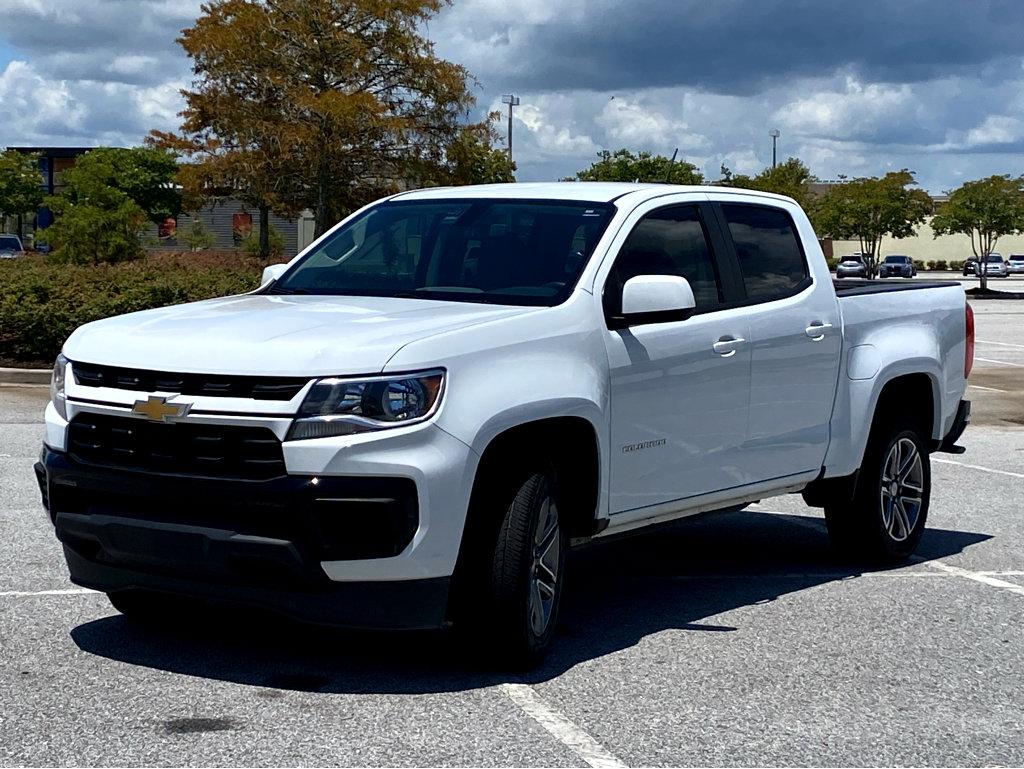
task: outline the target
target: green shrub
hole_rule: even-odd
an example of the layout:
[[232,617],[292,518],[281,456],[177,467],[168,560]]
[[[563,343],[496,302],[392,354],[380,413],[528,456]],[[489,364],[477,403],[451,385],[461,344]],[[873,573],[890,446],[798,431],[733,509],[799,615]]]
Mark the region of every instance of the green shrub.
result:
[[[139,238],[146,225],[145,213],[130,199],[124,197],[119,202],[108,205],[94,205],[87,203],[68,204],[63,201],[51,204],[58,214],[53,224],[39,233],[38,240],[54,247],[56,258],[66,262],[78,264],[92,264],[120,262],[139,258],[143,253]],[[51,202],[60,200],[52,197]]]
[[922,271],[926,270],[926,263],[922,260],[913,260],[914,264],[918,271]]
[[929,270],[934,270],[935,268],[935,262],[934,260],[930,260],[926,262],[926,268]]
[[964,260],[954,260],[949,263],[949,268],[954,271],[962,272],[965,263]]
[[934,264],[934,269],[940,271],[944,271],[949,269],[948,263],[944,260],[936,260]]
[[197,218],[192,220],[191,225],[180,238],[183,244],[187,246],[191,251],[197,251],[211,248],[215,243],[216,239],[214,234],[206,229],[201,220]]
[[[282,256],[284,249],[284,245],[283,238],[273,225],[271,224],[268,231],[269,258],[276,258]],[[246,254],[252,257],[259,257],[259,232],[254,228],[242,240],[240,246],[241,250]]]
[[0,361],[49,364],[56,355],[71,332],[81,324],[106,317],[173,304],[245,292],[258,287],[261,269],[258,262],[240,255],[228,256],[221,254],[172,254],[150,255],[136,261],[90,266],[62,263],[36,255],[14,260],[0,260]]

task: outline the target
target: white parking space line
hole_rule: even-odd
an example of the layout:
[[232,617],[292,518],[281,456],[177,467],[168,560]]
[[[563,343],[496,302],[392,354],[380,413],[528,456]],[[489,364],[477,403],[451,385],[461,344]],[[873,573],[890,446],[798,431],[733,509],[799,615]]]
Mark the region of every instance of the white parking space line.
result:
[[1016,367],[1024,367],[1024,364],[1016,363],[984,358],[979,357],[975,357],[975,361],[979,361],[983,362],[1009,366]]
[[81,595],[94,594],[98,594],[98,591],[82,588],[74,589],[51,590],[35,591],[0,591],[0,597],[23,597],[46,596]]
[[592,737],[552,707],[529,685],[506,683],[498,686],[518,707],[564,745],[571,750],[590,767],[625,767],[628,766],[610,753]]
[[984,386],[974,385],[969,385],[970,388],[986,391],[1004,393],[1008,391],[1002,389]]
[[984,572],[978,572],[947,564],[938,560],[927,561],[915,558],[914,560],[928,567],[959,577],[1004,590],[1024,597],[1024,586],[1019,585],[995,578]]
[[1024,349],[1024,345],[1018,344],[1001,342],[984,340],[976,340],[976,344],[981,344],[1002,346],[1015,348]]
[[991,468],[960,462],[953,460],[932,457],[931,461],[935,463],[953,465],[989,473],[1002,475],[1020,479],[1024,479],[1024,473],[1019,473]]

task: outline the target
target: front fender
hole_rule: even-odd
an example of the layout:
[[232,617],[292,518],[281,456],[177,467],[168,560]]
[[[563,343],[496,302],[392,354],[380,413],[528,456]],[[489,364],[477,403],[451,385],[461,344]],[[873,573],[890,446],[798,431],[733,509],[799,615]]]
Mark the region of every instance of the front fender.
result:
[[472,448],[477,460],[496,437],[511,428],[544,419],[559,417],[580,417],[591,425],[597,438],[601,482],[599,511],[607,510],[608,450],[607,446],[609,389],[607,355],[597,323],[587,314],[593,312],[592,303],[571,300],[564,305],[445,333],[406,346],[388,363],[387,370],[411,370],[442,365],[448,373],[445,397],[435,420],[438,426]]

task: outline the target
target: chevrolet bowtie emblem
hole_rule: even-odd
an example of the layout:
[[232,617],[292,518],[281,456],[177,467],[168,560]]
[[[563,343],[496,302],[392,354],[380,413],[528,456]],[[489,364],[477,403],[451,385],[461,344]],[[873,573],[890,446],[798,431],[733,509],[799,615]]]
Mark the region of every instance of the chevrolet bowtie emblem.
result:
[[185,417],[193,404],[187,403],[176,404],[168,403],[166,397],[154,396],[149,396],[147,400],[136,401],[132,408],[132,413],[144,416],[151,420],[164,422],[173,417]]

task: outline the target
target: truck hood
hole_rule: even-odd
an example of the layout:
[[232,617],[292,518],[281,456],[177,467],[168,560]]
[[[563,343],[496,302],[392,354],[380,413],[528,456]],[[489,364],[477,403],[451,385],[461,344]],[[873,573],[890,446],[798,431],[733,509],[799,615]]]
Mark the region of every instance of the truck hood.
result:
[[267,376],[309,376],[378,373],[403,345],[440,333],[543,309],[404,298],[242,295],[132,313],[90,323],[75,330],[63,348],[69,360],[139,369],[192,373],[257,374]]

